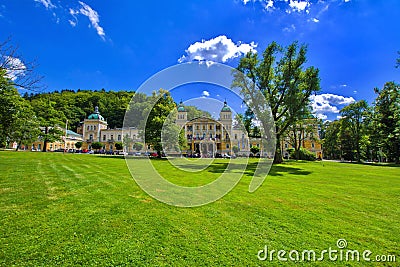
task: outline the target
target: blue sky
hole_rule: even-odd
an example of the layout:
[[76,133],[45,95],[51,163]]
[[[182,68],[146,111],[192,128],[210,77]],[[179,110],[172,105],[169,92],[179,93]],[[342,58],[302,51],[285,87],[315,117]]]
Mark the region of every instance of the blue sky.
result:
[[[47,85],[47,90],[78,89],[134,90],[154,74],[173,65],[194,60],[213,60],[235,67],[240,57],[250,49],[262,52],[272,40],[286,46],[295,40],[308,44],[308,64],[320,69],[322,92],[313,99],[316,111],[321,118],[335,119],[341,107],[355,100],[364,99],[371,103],[375,99],[374,87],[382,87],[386,81],[399,81],[400,70],[394,67],[400,45],[400,35],[398,19],[400,15],[400,2],[396,0],[373,1],[363,0],[279,0],[157,1],[103,1],[85,0],[81,1],[47,0],[0,0],[0,40],[4,40],[11,36],[14,44],[19,46],[19,52],[27,60],[36,60],[39,65],[36,71],[45,76],[43,83]],[[184,92],[175,96],[184,100],[204,96],[223,101],[225,97],[210,88],[189,88]]]

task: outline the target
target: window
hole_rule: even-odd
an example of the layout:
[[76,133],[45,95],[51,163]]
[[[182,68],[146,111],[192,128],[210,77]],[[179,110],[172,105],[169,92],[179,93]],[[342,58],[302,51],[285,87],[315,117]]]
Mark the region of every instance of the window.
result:
[[199,125],[197,125],[196,129],[199,130]]
[[91,125],[90,128],[90,130],[93,130],[93,125]]
[[87,129],[89,132],[90,127],[88,124]]
[[103,141],[106,141],[106,135],[103,135]]
[[212,124],[211,126],[210,124],[209,129],[212,130],[213,128]]
[[315,144],[313,142],[312,144],[312,148],[315,148]]
[[94,130],[96,130],[96,126],[94,126]]
[[89,140],[93,140],[93,134],[90,134],[89,139]]
[[113,140],[113,135],[111,135],[111,140]]
[[235,134],[235,141],[237,138],[237,134]]
[[229,149],[230,147],[230,145],[228,144],[226,144],[226,148]]
[[113,149],[113,145],[111,143],[110,148],[111,151]]
[[288,144],[286,142],[284,146],[286,147],[284,148],[288,148]]
[[118,141],[121,141],[121,135],[118,135]]

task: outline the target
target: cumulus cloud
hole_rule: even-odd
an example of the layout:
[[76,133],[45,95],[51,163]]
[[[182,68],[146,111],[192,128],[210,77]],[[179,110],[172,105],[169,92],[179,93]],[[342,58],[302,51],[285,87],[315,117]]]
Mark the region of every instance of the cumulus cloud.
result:
[[304,0],[290,0],[289,3],[289,5],[290,9],[287,9],[287,11],[288,13],[293,12],[299,12],[306,11],[307,13],[309,12],[308,8],[310,7],[310,3],[308,0],[302,1]]
[[352,97],[348,97],[327,93],[329,94],[323,94],[312,96],[310,98],[311,102],[311,106],[314,112],[318,118],[326,119],[327,117],[326,113],[336,113],[336,114],[340,112],[340,107],[350,104],[355,102],[355,99]]
[[215,38],[208,40],[203,40],[190,45],[185,51],[187,55],[183,55],[178,61],[180,63],[187,61],[206,61],[221,62],[225,62],[230,59],[238,57],[250,51],[256,51],[257,44],[251,42],[250,44],[239,42],[236,44],[230,39],[225,36],[226,35],[222,35]]
[[202,93],[202,97],[209,97],[210,95],[211,94],[207,91],[205,89]]
[[36,2],[40,3],[47,9],[51,9],[57,7],[50,1],[52,0],[33,0]]
[[82,7],[78,9],[74,9],[70,8],[69,13],[75,18],[75,22],[71,20],[69,20],[69,22],[73,28],[76,24],[77,18],[76,16],[80,14],[86,16],[89,20],[91,24],[89,25],[92,27],[96,30],[98,35],[104,40],[105,36],[105,34],[104,29],[100,26],[100,22],[98,13],[88,5],[86,3],[79,1],[80,6]]

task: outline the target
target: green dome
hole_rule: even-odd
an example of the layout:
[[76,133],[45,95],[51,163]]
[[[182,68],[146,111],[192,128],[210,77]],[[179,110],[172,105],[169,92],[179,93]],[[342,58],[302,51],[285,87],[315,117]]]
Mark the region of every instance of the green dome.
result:
[[222,112],[231,112],[231,110],[228,106],[226,101],[225,100],[224,105],[221,111]]
[[179,111],[177,112],[186,112],[185,108],[183,104],[182,99],[179,105],[177,110]]
[[103,120],[104,122],[104,117],[100,115],[99,110],[98,112],[98,108],[96,105],[95,110],[95,112],[89,115],[88,118],[88,119],[97,120]]

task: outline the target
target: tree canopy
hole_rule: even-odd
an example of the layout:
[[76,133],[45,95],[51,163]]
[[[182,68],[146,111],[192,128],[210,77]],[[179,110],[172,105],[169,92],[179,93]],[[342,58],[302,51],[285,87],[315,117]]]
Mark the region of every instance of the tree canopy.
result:
[[[282,162],[282,155],[280,145],[281,138],[290,126],[296,124],[297,121],[301,119],[304,113],[309,107],[309,97],[320,90],[320,85],[319,70],[312,66],[305,68],[307,48],[306,45],[300,45],[296,41],[286,47],[282,47],[273,41],[264,51],[260,60],[258,54],[252,51],[240,60],[237,70],[245,74],[257,87],[268,101],[270,105],[273,118],[275,124],[276,144],[275,157],[274,162],[278,163]],[[236,78],[233,85],[242,88],[242,93],[247,94],[244,90],[246,86],[242,81]]]

